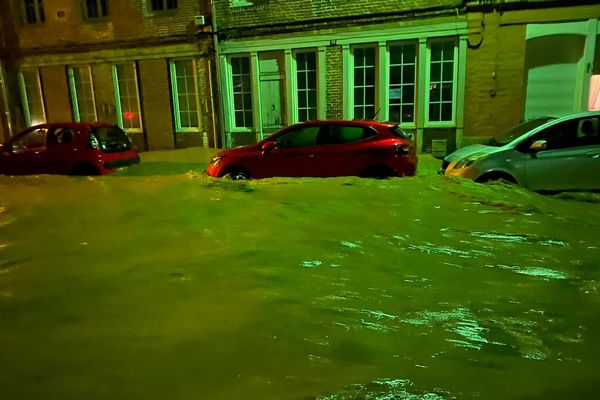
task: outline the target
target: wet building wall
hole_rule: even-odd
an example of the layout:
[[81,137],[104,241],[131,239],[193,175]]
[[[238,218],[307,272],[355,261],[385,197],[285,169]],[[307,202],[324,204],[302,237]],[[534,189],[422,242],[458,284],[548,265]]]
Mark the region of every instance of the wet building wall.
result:
[[[469,49],[467,55],[467,77],[465,91],[465,117],[464,144],[483,142],[526,119],[536,116],[527,112],[527,97],[542,97],[547,99],[538,110],[545,114],[558,114],[571,112],[586,111],[589,92],[589,82],[593,72],[592,68],[596,51],[592,48],[598,33],[597,21],[600,16],[600,5],[583,4],[564,7],[565,2],[540,2],[547,7],[525,8],[511,8],[509,4],[470,9],[469,15]],[[547,82],[548,93],[540,93],[543,87],[528,85],[528,64],[534,63],[530,38],[527,32],[545,27],[542,37],[563,37],[571,32],[573,40],[561,46],[551,47],[548,53],[553,60],[549,64],[560,64],[558,53],[574,46],[580,41],[592,46],[584,53],[583,46],[573,61],[578,64],[571,73],[570,90],[579,92],[576,100],[574,93],[565,110],[555,110],[549,98],[568,97],[557,91],[556,82]],[[512,1],[506,3],[524,3]]]
[[18,38],[8,62],[13,67],[8,75],[13,87],[9,95],[13,102],[13,134],[26,126],[46,120],[103,120],[116,123],[128,132],[138,149],[164,149],[193,146],[220,146],[218,119],[208,113],[219,109],[214,107],[213,89],[215,85],[213,39],[210,33],[210,1],[185,0],[156,2],[142,1],[96,2],[98,8],[90,14],[85,2],[77,0],[45,1],[36,4],[33,11],[25,12],[22,1],[10,0],[4,6]]

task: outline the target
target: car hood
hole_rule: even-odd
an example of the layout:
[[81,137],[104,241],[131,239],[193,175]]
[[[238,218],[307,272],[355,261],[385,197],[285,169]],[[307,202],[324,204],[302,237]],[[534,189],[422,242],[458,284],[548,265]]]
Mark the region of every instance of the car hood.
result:
[[446,156],[444,160],[448,162],[452,162],[457,161],[463,158],[472,154],[481,153],[489,154],[494,153],[500,151],[503,147],[497,147],[479,144],[474,144],[461,148]]

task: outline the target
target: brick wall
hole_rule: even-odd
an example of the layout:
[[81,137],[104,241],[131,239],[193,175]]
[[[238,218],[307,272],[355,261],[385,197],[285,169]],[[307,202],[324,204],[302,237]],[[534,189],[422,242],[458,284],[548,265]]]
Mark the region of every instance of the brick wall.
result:
[[149,150],[170,149],[174,148],[175,144],[173,131],[174,124],[172,118],[170,91],[168,76],[168,66],[165,59],[140,60],[138,64],[141,86],[141,98],[144,104],[142,112],[144,124]]
[[48,121],[72,121],[72,110],[68,85],[66,70],[64,66],[48,66],[40,69],[44,95],[45,97],[46,117]]
[[326,47],[326,97],[327,101],[326,116],[329,119],[341,119],[343,116],[343,79],[340,79],[343,70],[342,59],[342,46]]
[[194,16],[210,14],[209,0],[178,0],[178,9],[155,12],[150,11],[150,0],[122,0],[109,2],[109,15],[104,18],[88,20],[84,17],[84,0],[62,0],[44,1],[44,7],[46,19],[45,23],[28,25],[24,23],[20,0],[7,0],[12,2],[12,12],[16,22],[20,47],[25,49],[30,48],[57,48],[83,44],[99,44],[107,42],[131,42],[137,40],[153,38],[162,38],[166,39],[181,36],[187,36],[194,41],[194,34],[203,28],[199,28],[195,25]]
[[381,15],[406,11],[430,9],[430,8],[453,7],[459,6],[462,2],[461,0],[393,0],[389,1],[381,0],[253,0],[254,5],[250,6],[235,7],[235,1],[229,0],[215,0],[215,12],[217,16],[217,29],[235,28],[273,23],[285,24],[303,21],[326,20],[333,18],[339,18],[356,16]]
[[484,16],[480,14],[470,16],[472,26],[474,21],[480,25],[484,20],[484,28],[480,33],[470,36],[471,45],[479,47],[467,51],[467,78],[465,90],[465,110],[464,141],[465,145],[485,140],[519,123],[522,116],[524,84],[525,40],[525,25],[499,26],[498,13],[488,13]]

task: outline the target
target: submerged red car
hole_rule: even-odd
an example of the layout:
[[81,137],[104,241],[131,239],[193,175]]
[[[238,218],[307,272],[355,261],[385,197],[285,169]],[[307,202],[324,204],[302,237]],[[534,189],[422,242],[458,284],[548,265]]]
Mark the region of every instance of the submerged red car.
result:
[[414,143],[410,135],[401,130],[397,124],[371,121],[313,121],[296,124],[281,130],[255,144],[222,151],[212,158],[207,170],[207,174],[214,177],[228,176],[232,179],[257,179],[277,176],[286,177],[319,177],[352,176],[383,178],[397,176],[410,176],[415,175],[418,161]]
[[0,173],[10,175],[39,174],[94,175],[102,175],[111,173],[122,167],[140,162],[139,153],[132,147],[130,138],[122,129],[115,125],[100,122],[88,123],[68,123],[48,123],[33,126],[16,135],[0,146]]

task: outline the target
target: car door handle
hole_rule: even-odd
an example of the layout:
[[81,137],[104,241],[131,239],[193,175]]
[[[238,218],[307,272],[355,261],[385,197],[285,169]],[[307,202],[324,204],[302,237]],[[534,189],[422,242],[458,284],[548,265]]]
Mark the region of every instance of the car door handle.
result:
[[586,153],[586,156],[590,157],[595,159],[600,158],[600,153],[596,152],[590,152]]

